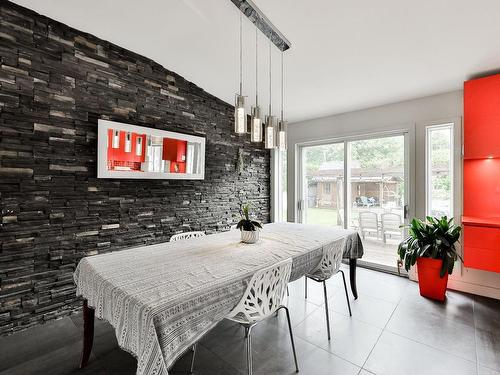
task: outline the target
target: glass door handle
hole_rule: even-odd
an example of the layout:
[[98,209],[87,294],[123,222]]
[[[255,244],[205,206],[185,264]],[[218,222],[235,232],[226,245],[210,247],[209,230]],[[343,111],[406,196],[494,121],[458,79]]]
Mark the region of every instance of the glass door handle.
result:
[[409,210],[409,206],[408,205],[404,205],[404,219],[408,219]]

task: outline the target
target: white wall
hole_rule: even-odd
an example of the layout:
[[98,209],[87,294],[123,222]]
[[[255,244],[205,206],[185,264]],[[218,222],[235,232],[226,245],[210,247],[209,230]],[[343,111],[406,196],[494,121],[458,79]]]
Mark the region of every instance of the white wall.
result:
[[[456,222],[460,222],[462,210],[462,162],[461,158],[462,138],[463,96],[462,90],[453,92],[386,105],[342,114],[295,123],[289,126],[288,145],[288,215],[289,221],[294,221],[296,217],[297,188],[295,178],[297,171],[297,152],[298,144],[303,143],[380,132],[398,130],[407,130],[410,135],[410,161],[414,160],[414,167],[410,172],[410,188],[413,199],[411,213],[420,218],[425,217],[425,127],[429,125],[450,122],[455,122],[455,142],[454,146],[455,166],[454,212]],[[449,282],[449,287],[455,289],[500,299],[500,274],[469,269],[460,266],[456,268]]]

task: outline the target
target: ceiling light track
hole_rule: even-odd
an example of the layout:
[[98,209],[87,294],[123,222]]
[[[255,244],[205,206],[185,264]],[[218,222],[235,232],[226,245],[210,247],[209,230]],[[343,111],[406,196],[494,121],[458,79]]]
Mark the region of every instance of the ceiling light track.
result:
[[285,36],[275,27],[258,7],[250,0],[230,0],[251,22],[255,24],[258,29],[281,51],[285,51],[291,48],[291,44]]

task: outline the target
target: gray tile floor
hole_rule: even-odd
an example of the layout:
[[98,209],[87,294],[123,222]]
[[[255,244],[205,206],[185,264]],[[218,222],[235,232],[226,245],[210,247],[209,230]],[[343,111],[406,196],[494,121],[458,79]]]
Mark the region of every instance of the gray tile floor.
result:
[[[290,296],[287,301],[291,314],[301,373],[309,375],[336,374],[342,375],[359,374],[407,374],[500,375],[500,301],[448,291],[446,304],[435,303],[419,296],[418,285],[406,279],[365,269],[358,269],[359,300],[350,299],[354,317],[349,317],[340,275],[328,282],[332,328],[332,341],[327,341],[322,289],[320,284],[309,282],[309,298],[304,300],[304,279],[290,284]],[[135,374],[136,364],[132,356],[118,348],[112,328],[105,322],[97,321],[93,355],[85,370],[77,369],[80,355],[82,322],[80,314],[70,317],[9,336],[0,338],[0,375],[15,374],[23,375],[36,374],[81,374],[118,375]],[[225,321],[220,324],[200,342],[194,374],[244,374],[246,367],[244,332],[238,325]],[[276,318],[272,318],[256,327],[253,334],[254,374],[294,374],[294,367],[284,311]],[[187,374],[191,357],[189,352],[174,365],[171,374]]]

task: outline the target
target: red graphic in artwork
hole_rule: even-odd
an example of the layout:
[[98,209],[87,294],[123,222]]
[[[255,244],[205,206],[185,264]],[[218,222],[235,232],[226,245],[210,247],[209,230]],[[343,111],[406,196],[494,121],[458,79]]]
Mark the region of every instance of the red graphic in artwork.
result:
[[[145,162],[146,146],[146,135],[132,132],[119,131],[119,142],[117,148],[113,148],[114,129],[108,129],[108,146],[107,150],[108,170],[121,170],[141,172],[141,163]],[[130,136],[130,151],[126,152],[126,139],[128,133]],[[141,147],[141,155],[137,155],[137,147]],[[143,138],[138,145],[138,138]]]
[[187,141],[175,139],[167,138],[163,138],[163,149],[162,158],[166,161],[170,161],[170,173],[186,173],[186,161]]

